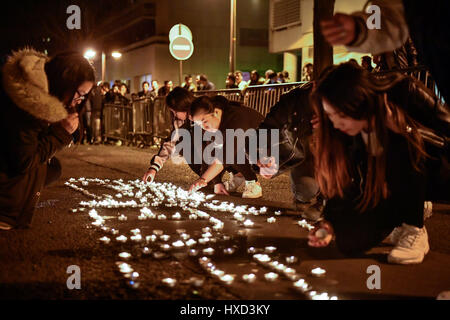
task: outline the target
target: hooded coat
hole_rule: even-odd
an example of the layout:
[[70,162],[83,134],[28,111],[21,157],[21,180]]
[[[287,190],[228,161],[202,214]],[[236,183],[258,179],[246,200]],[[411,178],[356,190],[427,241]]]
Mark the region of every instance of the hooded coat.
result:
[[30,225],[35,208],[46,180],[48,163],[55,153],[72,142],[72,137],[61,125],[59,121],[67,117],[67,112],[62,102],[48,93],[48,82],[44,67],[49,58],[45,55],[30,49],[25,49],[13,53],[8,59],[1,71],[0,104],[0,134],[2,138],[0,142],[0,221],[5,222],[14,227],[26,227]]

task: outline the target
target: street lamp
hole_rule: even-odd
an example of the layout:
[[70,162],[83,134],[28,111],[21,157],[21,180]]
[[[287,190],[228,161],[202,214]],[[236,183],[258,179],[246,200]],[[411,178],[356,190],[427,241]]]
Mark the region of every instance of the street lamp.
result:
[[111,54],[113,58],[117,59],[121,58],[122,54],[121,53],[117,51],[113,51],[112,54]]
[[95,57],[96,53],[94,50],[90,49],[89,49],[84,53],[84,57],[89,60],[89,59],[93,59]]

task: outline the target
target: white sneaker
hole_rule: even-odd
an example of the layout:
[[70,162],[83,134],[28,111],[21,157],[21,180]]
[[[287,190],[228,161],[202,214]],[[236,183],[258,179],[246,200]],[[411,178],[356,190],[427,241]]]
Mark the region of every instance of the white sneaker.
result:
[[262,197],[262,188],[259,183],[254,180],[250,180],[252,181],[245,181],[245,189],[242,195],[242,198],[258,198]]
[[429,251],[428,237],[427,232],[425,226],[422,228],[420,228],[403,223],[402,226],[403,231],[395,247],[388,256],[388,262],[398,264],[414,264],[421,263],[426,255]]
[[393,230],[385,240],[388,244],[394,245],[398,245],[397,244],[403,232],[403,230],[402,226],[400,226],[393,229]]
[[229,180],[224,182],[225,189],[229,192],[234,192],[244,183],[245,179],[243,176],[239,175],[232,175],[234,174],[230,172],[229,175]]

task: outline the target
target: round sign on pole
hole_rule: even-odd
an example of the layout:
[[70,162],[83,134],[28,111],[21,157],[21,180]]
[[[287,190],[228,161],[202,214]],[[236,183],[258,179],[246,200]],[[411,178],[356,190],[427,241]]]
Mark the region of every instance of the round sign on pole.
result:
[[171,43],[175,37],[179,36],[183,36],[191,40],[192,42],[192,33],[190,29],[185,25],[181,24],[175,24],[170,30],[169,35],[169,39]]
[[171,54],[175,59],[180,60],[185,60],[189,59],[192,55],[194,50],[194,46],[191,40],[188,38],[184,36],[177,36],[170,42],[169,49]]

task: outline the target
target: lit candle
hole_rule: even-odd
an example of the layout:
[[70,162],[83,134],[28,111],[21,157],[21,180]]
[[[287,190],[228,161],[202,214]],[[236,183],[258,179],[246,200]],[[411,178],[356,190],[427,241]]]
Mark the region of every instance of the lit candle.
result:
[[272,252],[276,251],[277,248],[273,246],[268,246],[266,247],[265,248],[265,252],[268,253],[274,253]]
[[189,247],[190,247],[194,246],[197,242],[195,240],[191,239],[190,239],[186,241],[186,245]]
[[191,277],[189,280],[190,283],[192,284],[196,287],[201,287],[203,285],[204,281],[205,280],[195,277]]
[[132,236],[129,238],[133,241],[136,242],[140,242],[142,241],[142,237],[139,233],[138,235]]
[[235,248],[229,247],[231,248],[225,248],[224,250],[224,254],[229,255],[233,254],[235,252]]
[[269,217],[268,219],[267,217],[267,222],[270,223],[275,223],[276,222],[276,218],[274,217]]
[[172,246],[178,248],[184,247],[185,245],[183,241],[179,240],[177,241],[172,243]]
[[109,238],[105,236],[101,238],[98,240],[105,244],[109,244],[110,242],[110,238]]
[[130,273],[134,271],[129,264],[125,263],[121,263],[120,265],[119,263],[119,268],[121,273],[125,274]]
[[248,253],[253,254],[257,251],[256,250],[254,247],[249,247],[247,251]]
[[223,282],[228,285],[232,284],[232,283],[234,280],[234,276],[227,274],[222,276],[221,275],[220,280]]
[[127,221],[127,217],[126,216],[122,214],[122,216],[121,214],[118,218],[119,221]]
[[116,241],[123,243],[125,243],[127,241],[127,237],[123,235],[122,235],[118,237],[117,236]]
[[264,276],[267,281],[272,282],[276,280],[277,280],[278,276],[279,275],[273,272],[268,272],[270,273],[266,273]]
[[288,264],[292,264],[297,262],[298,260],[298,258],[294,256],[288,256],[290,257],[286,257],[286,261]]
[[190,235],[186,233],[182,233],[181,235],[180,233],[180,237],[184,240],[188,240],[190,237]]
[[164,214],[160,214],[159,216],[158,214],[158,220],[166,220],[167,218]]
[[276,210],[274,214],[278,216],[282,214],[281,211],[278,210],[277,212]]
[[271,258],[266,254],[255,254],[254,256],[253,254],[254,259],[258,260],[258,261],[263,263],[271,261]]
[[161,230],[153,230],[153,234],[159,236],[163,235],[163,231]]
[[250,274],[244,274],[242,277],[243,280],[248,283],[252,283],[255,282],[256,278],[256,275],[252,273]]
[[161,234],[160,239],[165,242],[169,241],[170,237],[170,235],[162,235]]
[[162,252],[157,251],[153,253],[153,257],[156,259],[161,259],[166,257],[166,254]]
[[244,226],[247,227],[252,227],[254,226],[254,222],[249,219],[246,219],[243,223]]
[[163,244],[159,247],[164,251],[169,251],[171,248],[172,247],[168,244]]
[[126,252],[122,252],[118,254],[120,258],[128,260],[131,256],[131,254]]
[[326,271],[326,270],[319,267],[311,270],[311,274],[317,277],[319,277],[325,275]]
[[210,248],[203,249],[203,253],[207,255],[213,255],[215,251],[213,248],[209,247]]
[[224,271],[217,269],[213,270],[212,270],[211,274],[217,277],[222,277],[225,273]]
[[175,286],[177,282],[176,279],[170,278],[164,278],[162,281],[162,283],[166,286],[171,288]]
[[149,242],[155,242],[157,240],[157,236],[155,235],[148,235],[150,236],[146,236],[146,241]]
[[147,247],[144,247],[142,251],[143,254],[146,255],[150,254],[152,251],[152,250]]

